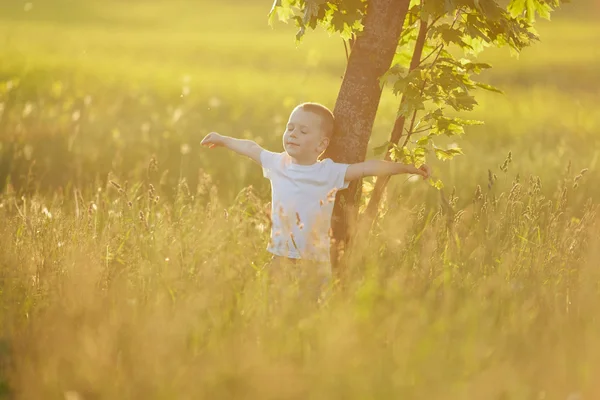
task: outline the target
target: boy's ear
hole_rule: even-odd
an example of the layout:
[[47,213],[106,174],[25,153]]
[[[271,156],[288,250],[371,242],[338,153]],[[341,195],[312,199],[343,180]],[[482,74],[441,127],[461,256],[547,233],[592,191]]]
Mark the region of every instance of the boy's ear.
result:
[[323,137],[320,144],[320,148],[321,152],[326,150],[326,149],[330,143],[330,138],[326,136],[324,137]]

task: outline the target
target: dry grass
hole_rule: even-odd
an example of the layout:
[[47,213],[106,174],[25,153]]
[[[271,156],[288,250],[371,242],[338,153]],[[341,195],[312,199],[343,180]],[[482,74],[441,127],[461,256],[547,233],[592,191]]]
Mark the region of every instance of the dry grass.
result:
[[[597,315],[600,296],[598,205],[598,102],[597,39],[596,20],[562,18],[539,26],[543,41],[514,61],[497,51],[486,56],[495,66],[488,80],[506,90],[506,97],[478,95],[480,106],[472,117],[487,121],[461,139],[466,155],[449,163],[431,162],[446,184],[445,197],[427,185],[395,177],[374,232],[360,237],[344,277],[323,304],[299,300],[294,282],[281,282],[276,292],[266,290],[268,184],[256,166],[222,151],[202,152],[197,143],[209,129],[257,140],[272,151],[279,148],[283,120],[294,104],[307,99],[332,104],[345,58],[341,43],[322,34],[308,35],[302,47],[294,49],[292,29],[266,27],[265,10],[250,2],[146,1],[106,3],[95,1],[57,3],[37,2],[26,15],[17,3],[0,4],[0,38],[6,45],[0,55],[0,386],[0,398],[38,399],[241,398],[334,398],[485,399],[600,399],[600,322]],[[381,145],[391,130],[398,100],[385,93],[370,146]],[[502,164],[511,150],[511,163]]]
[[[191,194],[182,183],[173,204],[156,201],[153,187],[110,185],[78,196],[77,206],[71,193],[50,198],[17,198],[9,192],[3,196],[0,269],[2,283],[0,323],[3,327],[7,381],[18,398],[59,398],[65,395],[86,398],[386,398],[403,396],[428,399],[499,398],[563,398],[577,390],[590,399],[600,394],[594,375],[599,366],[598,284],[597,207],[590,203],[572,204],[574,177],[580,186],[586,180],[569,173],[550,197],[541,194],[539,178],[487,191],[477,190],[473,198],[462,202],[451,196],[445,208],[394,209],[381,220],[376,235],[358,244],[346,277],[322,305],[298,300],[291,285],[278,292],[265,292],[264,241],[260,230],[265,218],[261,201],[247,188],[229,208],[218,202],[214,187],[208,198]],[[403,230],[398,230],[398,220],[406,221]]]

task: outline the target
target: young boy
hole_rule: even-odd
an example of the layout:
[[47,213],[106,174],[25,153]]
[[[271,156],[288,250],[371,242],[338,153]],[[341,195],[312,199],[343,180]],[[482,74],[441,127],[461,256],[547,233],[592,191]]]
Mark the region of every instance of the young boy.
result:
[[329,265],[330,249],[330,240],[329,233],[336,190],[346,189],[350,181],[368,176],[381,176],[407,173],[421,175],[426,180],[431,174],[430,168],[424,165],[419,168],[399,163],[379,160],[373,160],[352,164],[335,163],[331,159],[317,160],[329,145],[334,129],[334,116],[330,110],[318,103],[304,103],[297,106],[290,115],[283,137],[284,152],[276,153],[265,150],[253,141],[236,139],[211,132],[202,140],[201,144],[210,148],[217,147],[225,147],[239,154],[247,156],[262,166],[264,176],[271,181],[272,197],[271,213],[272,225],[270,240],[267,250],[274,255],[274,261],[285,259],[314,261]]

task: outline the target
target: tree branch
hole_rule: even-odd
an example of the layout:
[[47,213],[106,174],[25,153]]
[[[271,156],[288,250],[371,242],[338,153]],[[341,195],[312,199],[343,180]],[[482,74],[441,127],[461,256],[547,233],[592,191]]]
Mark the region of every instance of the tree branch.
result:
[[[389,176],[377,178],[373,192],[365,213],[365,217],[371,225],[377,213],[378,205],[386,185],[389,180]],[[413,71],[419,66],[423,48],[426,40],[426,36],[428,28],[427,21],[421,20],[418,34],[409,69],[409,71]],[[403,133],[405,122],[405,115],[400,115],[396,120],[391,134],[390,143],[386,152],[384,159],[390,161],[393,148],[400,140]],[[400,104],[399,111],[404,106],[406,99],[403,94]]]
[[443,48],[444,44],[442,43],[441,43],[435,48],[425,57],[421,60],[418,66],[420,67],[426,60],[438,50],[438,48]]
[[[431,129],[431,126],[428,126],[420,130],[414,131],[413,134],[416,134],[421,133],[427,131]],[[406,130],[405,128],[405,130],[407,133],[408,135],[409,130]]]
[[[373,192],[365,213],[365,217],[371,225],[376,217],[379,203],[390,177],[386,176],[377,178]],[[422,52],[426,39],[427,31],[442,17],[438,17],[431,25],[427,25],[427,21],[421,20],[420,27],[411,62],[409,71],[419,68],[424,60],[421,60]],[[405,116],[402,115],[397,118],[392,132],[389,146],[385,156],[385,160],[391,160],[391,153],[394,146],[398,144],[403,134],[405,120]],[[412,136],[417,114],[417,110],[415,110],[412,115],[410,127],[403,143],[402,148],[406,146]],[[443,41],[426,58],[430,56],[438,50],[436,57],[429,67],[431,70],[439,58],[444,47]],[[462,8],[459,8],[452,24],[451,29],[455,24],[462,12]],[[427,81],[424,80],[420,90],[420,95],[422,95]],[[399,109],[402,109],[406,100],[403,94]]]
[[[417,113],[417,109],[413,113],[411,123],[404,141],[402,147],[406,146],[410,138],[414,133],[413,131]],[[444,47],[445,46],[441,46],[439,51],[436,57],[432,63],[429,69],[433,68],[433,67],[437,61]],[[428,80],[424,79],[419,93],[420,97],[423,94],[427,81]]]

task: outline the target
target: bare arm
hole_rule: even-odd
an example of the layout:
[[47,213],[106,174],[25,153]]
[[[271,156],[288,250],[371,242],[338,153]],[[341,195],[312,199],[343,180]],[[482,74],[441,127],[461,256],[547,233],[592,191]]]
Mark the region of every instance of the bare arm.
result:
[[345,181],[350,181],[368,176],[384,176],[409,173],[407,174],[417,174],[422,176],[426,180],[432,172],[428,166],[424,165],[417,169],[415,166],[394,162],[379,160],[368,160],[363,162],[350,165],[346,172]]
[[214,132],[211,132],[202,140],[201,145],[211,148],[218,147],[224,147],[229,149],[238,154],[246,156],[250,158],[259,164],[261,164],[260,157],[263,148],[253,141],[249,140],[232,138],[233,137],[224,136]]

